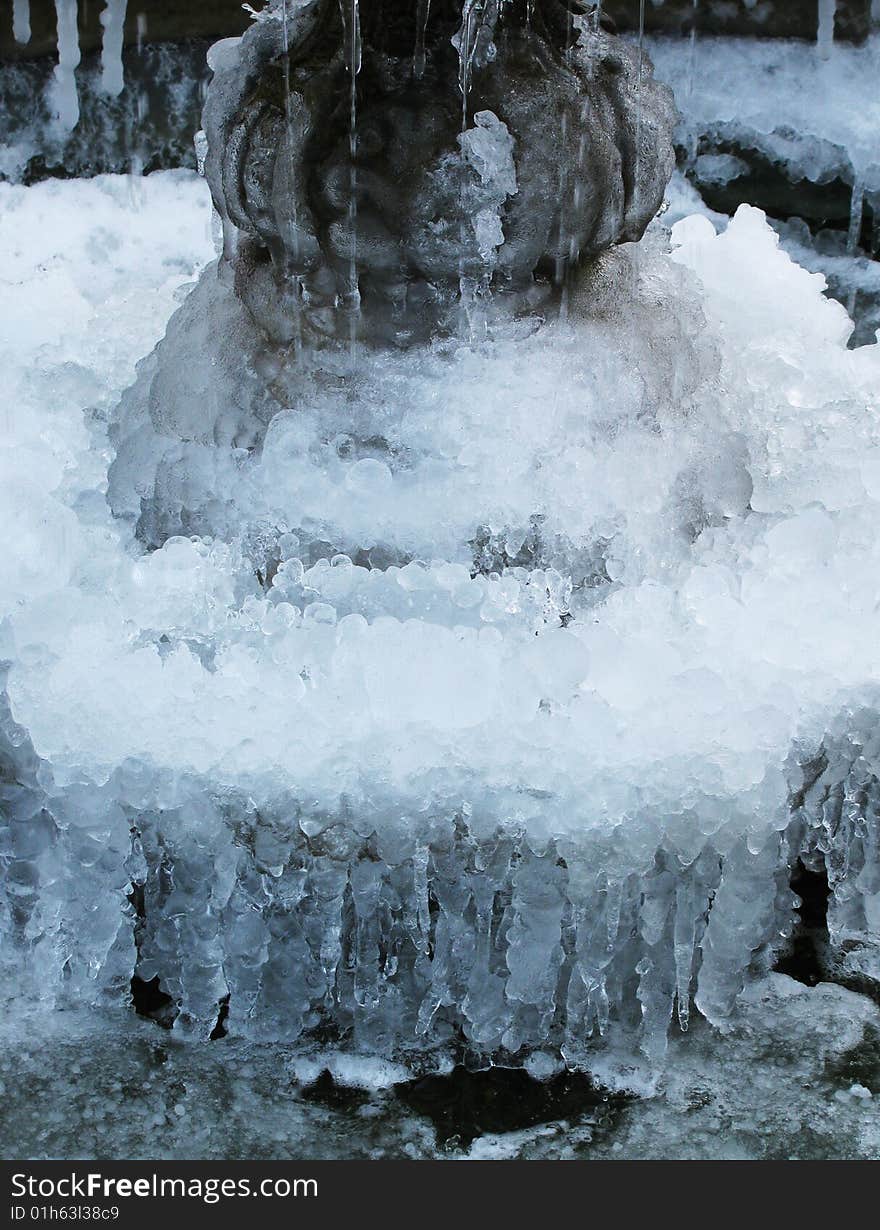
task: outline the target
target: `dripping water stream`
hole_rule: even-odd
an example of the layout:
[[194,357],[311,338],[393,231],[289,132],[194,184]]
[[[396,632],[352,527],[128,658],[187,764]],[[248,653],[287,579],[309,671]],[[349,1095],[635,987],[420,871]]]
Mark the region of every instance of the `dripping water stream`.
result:
[[[574,233],[570,236],[566,246],[567,216],[572,187],[568,180],[567,160],[564,156],[560,158],[559,189],[560,214],[559,219],[559,242],[556,259],[555,282],[560,291],[560,319],[565,320],[568,315],[569,279],[575,242]],[[566,66],[571,70],[573,25],[573,13],[567,6],[566,39],[564,55]],[[569,138],[568,131],[570,119],[568,103],[563,100],[560,127],[560,150],[565,151]]]
[[291,204],[291,255],[289,259],[288,278],[292,301],[294,333],[294,358],[299,363],[302,353],[302,279],[299,272],[300,262],[299,224],[296,201],[294,149],[295,151],[291,94],[288,0],[282,0],[283,85],[284,90],[289,200]]
[[[645,18],[645,0],[640,0],[637,61],[636,102],[635,152],[631,202],[629,208],[636,209],[639,189],[642,134],[642,95]],[[638,243],[634,247],[634,257],[632,263],[632,290],[635,297],[640,274],[640,247]]]
[[[465,0],[462,12],[462,24],[458,35],[459,85],[462,105],[460,131],[462,138],[467,130],[468,114],[468,95],[472,53],[473,25],[474,9],[479,0]],[[462,336],[473,336],[473,323],[471,311],[474,290],[465,274],[464,258],[467,242],[465,212],[463,208],[459,231],[459,331]],[[462,160],[464,155],[462,145]]]
[[340,5],[345,42],[344,55],[350,83],[349,106],[349,194],[348,217],[349,239],[349,276],[346,308],[349,316],[349,336],[350,354],[353,368],[356,360],[357,350],[357,330],[360,311],[360,297],[357,266],[357,159],[358,149],[357,112],[357,78],[361,70],[362,50],[359,5],[359,0],[340,0]]
[[696,63],[697,25],[699,0],[692,0],[692,16],[689,37],[687,92],[688,99],[692,97],[694,86]]

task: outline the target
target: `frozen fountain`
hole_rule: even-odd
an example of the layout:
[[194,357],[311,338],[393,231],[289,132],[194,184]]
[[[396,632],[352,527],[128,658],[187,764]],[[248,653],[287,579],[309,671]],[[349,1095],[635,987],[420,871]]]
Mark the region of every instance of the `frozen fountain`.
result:
[[[873,995],[880,980],[877,748],[880,485],[879,346],[846,350],[852,322],[785,253],[759,211],[743,206],[720,234],[704,215],[665,224],[675,109],[640,40],[622,40],[599,13],[551,1],[401,0],[269,4],[242,38],[216,44],[198,151],[214,204],[216,249],[130,382],[120,363],[99,389],[78,356],[59,358],[49,391],[22,368],[10,434],[48,477],[40,489],[27,466],[11,471],[0,505],[14,531],[1,566],[0,657],[9,664],[0,736],[4,879],[0,892],[1,961],[23,1015],[87,1008],[97,1025],[131,996],[175,1037],[286,1045],[299,1056],[358,1054],[424,1071],[509,1064],[544,1078],[565,1065],[618,1089],[653,1089],[672,1037],[700,1019],[722,1032],[799,1015],[788,990],[768,1009],[762,992],[802,931],[793,884],[812,876],[831,893],[817,956],[824,976]],[[88,408],[86,423],[38,435],[26,409],[70,385]],[[183,189],[172,180],[156,217],[137,243],[168,252]],[[127,258],[105,223],[101,243],[121,269]],[[96,368],[113,366],[87,335],[80,345]],[[30,345],[26,311],[16,346]]]
[[[673,165],[671,92],[654,82],[645,53],[557,5],[506,9],[503,22],[497,5],[401,7],[395,22],[368,4],[347,8],[328,3],[297,6],[288,18],[259,20],[243,40],[215,46],[211,55],[214,77],[204,115],[205,170],[223,227],[224,255],[176,319],[155,360],[123,405],[109,498],[116,514],[137,518],[138,534],[152,546],[179,532],[221,532],[266,503],[252,488],[266,431],[279,412],[310,402],[325,402],[338,432],[366,409],[388,361],[383,353],[487,334],[495,318],[511,320],[567,307],[569,273],[618,243],[638,240],[659,208]],[[349,444],[366,475],[391,462],[383,422],[357,425]],[[363,548],[348,526],[338,526],[338,549]],[[418,361],[399,361],[398,379],[421,373]],[[326,396],[327,381],[336,381],[341,396]]]

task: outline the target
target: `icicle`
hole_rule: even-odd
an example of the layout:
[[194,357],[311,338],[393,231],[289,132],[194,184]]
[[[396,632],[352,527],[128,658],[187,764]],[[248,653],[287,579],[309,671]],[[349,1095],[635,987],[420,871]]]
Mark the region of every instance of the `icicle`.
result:
[[818,0],[818,12],[817,45],[820,58],[827,61],[831,55],[834,37],[834,30],[836,7],[836,0]]
[[121,93],[124,85],[122,53],[127,0],[106,0],[105,8],[100,18],[103,29],[102,48],[102,70],[101,87],[104,92],[115,97]]
[[482,66],[494,59],[495,53],[493,35],[499,12],[498,0],[464,0],[461,25],[451,41],[458,53],[459,65],[459,88],[462,98],[462,133],[467,127],[469,85],[474,65]]
[[20,44],[28,44],[31,37],[30,14],[29,0],[13,0],[13,36],[15,41]]
[[462,26],[458,36],[459,78],[459,88],[462,99],[462,112],[461,129],[462,133],[467,129],[467,99],[469,86],[471,49],[472,49],[473,11],[476,0],[466,0],[462,15]]
[[852,255],[857,251],[862,228],[865,186],[856,172],[853,184],[851,196],[850,215],[847,239],[847,252]]
[[54,71],[54,79],[56,112],[61,125],[65,130],[71,131],[79,121],[79,107],[75,71],[80,62],[80,52],[78,34],[78,21],[77,0],[55,0],[59,60]]
[[690,1017],[690,991],[696,935],[696,917],[698,913],[695,897],[693,881],[690,877],[677,885],[674,922],[674,949],[675,985],[678,1021],[681,1032],[688,1032]]
[[142,12],[137,14],[136,25],[136,48],[139,55],[142,49],[143,42],[146,38],[148,26],[147,17],[145,13]]
[[416,79],[421,79],[424,73],[426,59],[425,48],[427,27],[430,15],[431,0],[418,0],[418,5],[416,23],[416,41],[413,58],[413,74]]

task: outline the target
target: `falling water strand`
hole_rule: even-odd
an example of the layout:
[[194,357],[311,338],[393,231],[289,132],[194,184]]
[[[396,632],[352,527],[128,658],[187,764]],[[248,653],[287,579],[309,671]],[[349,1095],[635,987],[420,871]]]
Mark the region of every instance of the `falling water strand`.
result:
[[817,0],[818,4],[817,45],[819,55],[822,60],[828,60],[831,56],[834,38],[834,29],[836,10],[836,0]]
[[[468,93],[474,5],[477,0],[464,0],[464,6],[462,10],[462,24],[453,42],[458,52],[459,68],[459,78],[458,82],[462,105],[460,129],[462,136],[467,130]],[[473,291],[465,272],[464,256],[468,242],[464,207],[462,207],[459,229],[459,333],[473,335],[473,324],[470,308]]]
[[[590,101],[588,96],[581,105],[577,160],[577,172],[573,186],[571,196],[575,219],[580,217],[584,191],[584,176],[587,165],[589,146],[588,140],[590,113]],[[580,251],[576,226],[572,228],[569,240],[569,271],[574,269],[580,257]],[[566,301],[564,306],[567,312],[568,284],[565,290]]]
[[102,43],[102,68],[101,87],[104,92],[115,97],[122,92],[124,84],[122,53],[127,0],[107,0],[100,19],[103,30]]
[[563,155],[560,159],[559,198],[559,244],[557,252],[555,271],[555,280],[557,287],[561,287],[560,316],[563,319],[567,318],[568,308],[568,290],[566,272],[566,258],[564,248],[566,231],[567,181],[564,152],[568,142],[568,109],[563,107],[560,132],[560,147]]
[[[575,176],[571,196],[575,220],[579,218],[583,201],[585,180],[590,149],[592,90],[584,91],[579,115],[578,136],[578,147]],[[601,14],[601,3],[597,3],[593,13],[592,39],[587,42],[586,70],[591,83],[595,78],[597,63],[601,54],[600,28]],[[569,269],[574,270],[580,255],[576,225],[571,231],[569,242]],[[565,319],[568,312],[569,287],[566,283],[560,308],[560,316]]]
[[54,71],[55,100],[57,117],[63,129],[71,131],[79,121],[79,105],[75,71],[80,62],[77,0],[55,0],[57,25],[58,61]]
[[431,0],[418,0],[416,19],[416,39],[413,60],[413,76],[417,79],[421,79],[424,73],[426,61],[426,47],[427,27],[430,16]]
[[349,135],[349,160],[350,170],[348,215],[350,251],[348,304],[350,316],[350,340],[352,361],[356,358],[357,327],[360,308],[360,298],[357,267],[357,164],[358,143],[357,122],[357,77],[361,69],[362,51],[359,6],[359,0],[340,0],[340,5],[345,36],[345,58],[350,80]]
[[[635,150],[634,167],[630,208],[635,208],[639,191],[642,129],[642,91],[644,48],[645,0],[640,0],[637,64],[636,105]],[[639,276],[639,247],[637,243],[634,248],[634,257],[632,266],[633,276],[633,293],[635,294]]]
[[291,207],[291,267],[288,272],[292,296],[294,335],[294,356],[298,362],[302,352],[302,278],[299,272],[300,258],[299,229],[296,202],[296,186],[293,181],[294,175],[294,134],[292,110],[289,49],[288,0],[282,0],[282,25],[283,75],[287,154],[287,166],[289,178],[289,199]]
[[637,191],[640,172],[641,138],[642,122],[642,92],[644,49],[645,0],[640,0],[637,63],[636,106],[635,155],[633,190],[633,203],[634,205]]
[[13,0],[13,38],[19,44],[28,44],[31,37],[30,14],[29,0]]
[[847,252],[852,255],[857,251],[862,228],[865,187],[860,177],[856,174],[852,188],[850,208],[850,214],[847,239]]
[[695,76],[696,62],[697,21],[699,0],[692,0],[692,15],[689,39],[687,98],[691,97],[693,93]]
[[137,13],[136,26],[136,49],[140,55],[143,43],[147,35],[148,23],[147,16],[144,12]]
[[[570,251],[566,251],[567,217],[569,198],[569,187],[565,151],[568,143],[569,115],[568,108],[563,101],[560,130],[560,161],[558,198],[559,202],[559,240],[555,270],[555,281],[557,286],[561,287],[560,308],[560,318],[564,320],[568,314],[568,273],[570,266]],[[571,9],[567,7],[566,41],[564,57],[567,67],[571,65],[572,51],[573,16]]]
[[459,89],[461,94],[462,104],[461,133],[465,132],[467,128],[468,95],[472,52],[474,8],[476,0],[466,0],[462,16],[462,25],[458,40],[459,76]]

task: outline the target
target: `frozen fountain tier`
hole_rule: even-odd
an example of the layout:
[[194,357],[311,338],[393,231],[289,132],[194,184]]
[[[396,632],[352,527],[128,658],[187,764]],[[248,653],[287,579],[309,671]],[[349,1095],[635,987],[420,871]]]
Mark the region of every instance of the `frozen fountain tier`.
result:
[[674,163],[672,140],[675,111],[670,90],[655,81],[645,52],[602,28],[596,16],[552,0],[503,5],[491,0],[399,0],[391,5],[372,0],[313,0],[286,13],[277,4],[239,40],[218,44],[212,52],[213,81],[203,116],[208,144],[206,171],[216,206],[226,225],[228,256],[236,255],[237,291],[273,342],[290,342],[301,328],[315,335],[350,337],[354,315],[359,334],[402,345],[424,336],[455,316],[461,297],[513,293],[516,304],[534,302],[534,281],[560,284],[567,269],[618,243],[638,240],[659,207]]

